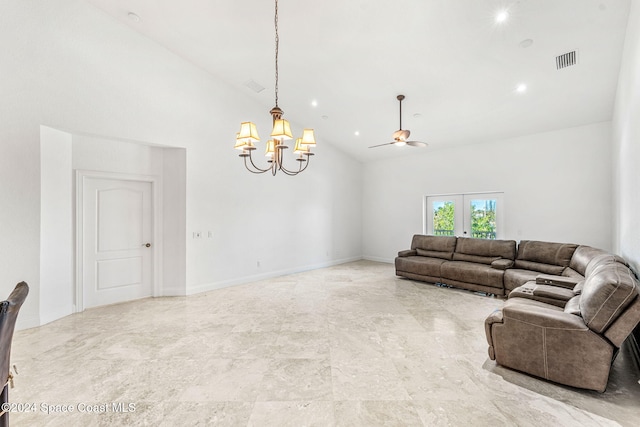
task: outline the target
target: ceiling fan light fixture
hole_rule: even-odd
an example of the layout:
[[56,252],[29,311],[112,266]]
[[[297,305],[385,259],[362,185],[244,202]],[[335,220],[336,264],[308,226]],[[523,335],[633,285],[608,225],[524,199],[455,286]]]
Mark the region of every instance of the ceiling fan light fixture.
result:
[[402,129],[395,131],[392,137],[396,142],[405,141],[409,138],[410,132],[409,130],[403,130]]
[[394,145],[399,147],[407,145],[414,147],[423,147],[427,146],[427,143],[419,141],[408,140],[410,135],[410,131],[402,128],[402,102],[406,97],[403,95],[398,95],[397,99],[399,102],[399,129],[392,134],[393,141],[391,142],[371,146],[368,148],[373,148],[390,145]]

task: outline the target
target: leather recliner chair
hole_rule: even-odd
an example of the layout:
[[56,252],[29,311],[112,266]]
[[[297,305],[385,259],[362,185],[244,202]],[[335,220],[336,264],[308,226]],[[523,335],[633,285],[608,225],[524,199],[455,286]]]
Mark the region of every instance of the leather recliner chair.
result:
[[607,385],[611,364],[621,345],[640,321],[640,299],[638,282],[633,273],[626,265],[617,262],[596,267],[586,278],[581,293],[573,297],[562,307],[530,299],[520,298],[509,298],[501,310],[494,311],[485,321],[485,330],[489,346],[489,357],[500,365],[566,385],[603,392]]

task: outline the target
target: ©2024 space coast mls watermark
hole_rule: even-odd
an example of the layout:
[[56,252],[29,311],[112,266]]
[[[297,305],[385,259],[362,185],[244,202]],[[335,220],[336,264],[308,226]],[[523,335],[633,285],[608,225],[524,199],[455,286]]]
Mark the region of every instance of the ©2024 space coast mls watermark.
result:
[[62,404],[58,403],[54,404],[41,402],[39,403],[4,403],[0,406],[3,412],[16,413],[26,413],[59,414],[78,413],[87,414],[120,413],[132,413],[136,411],[136,403],[122,402],[98,403],[68,403]]

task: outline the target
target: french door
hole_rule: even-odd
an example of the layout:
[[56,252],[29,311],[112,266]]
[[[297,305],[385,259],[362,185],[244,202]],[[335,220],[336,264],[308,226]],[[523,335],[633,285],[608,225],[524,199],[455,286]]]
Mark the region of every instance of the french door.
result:
[[494,192],[490,193],[479,193],[425,196],[425,219],[424,230],[425,234],[492,239],[502,238],[503,210],[503,193]]

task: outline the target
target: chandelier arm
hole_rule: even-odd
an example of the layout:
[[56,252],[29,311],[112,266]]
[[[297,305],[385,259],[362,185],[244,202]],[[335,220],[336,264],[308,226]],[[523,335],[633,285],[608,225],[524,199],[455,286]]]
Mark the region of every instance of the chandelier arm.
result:
[[297,172],[290,171],[284,168],[281,168],[282,172],[289,176],[294,176],[300,173],[300,171],[295,171]]
[[250,169],[247,164],[245,158],[245,160],[244,164],[246,169],[250,172],[256,174],[262,174],[263,172]]
[[264,173],[270,170],[270,168],[266,169],[263,169],[256,166],[252,158],[251,151],[249,151],[249,159],[252,166],[257,171],[252,170],[248,167],[246,159],[248,158],[245,155],[244,159],[245,167],[251,172],[259,174]]
[[281,170],[286,174],[290,176],[294,176],[304,171],[307,167],[309,162],[308,161],[308,157],[307,159],[304,163],[305,163],[305,165],[303,169],[302,164],[303,162],[298,162],[300,163],[298,171],[292,171],[285,168],[281,165]]
[[304,162],[305,164],[303,168],[301,164],[300,166],[300,169],[298,173],[303,172],[308,166],[310,162],[310,157],[312,156],[307,156],[306,162]]

